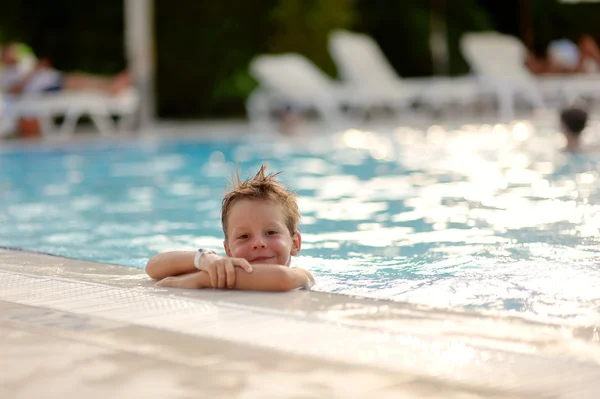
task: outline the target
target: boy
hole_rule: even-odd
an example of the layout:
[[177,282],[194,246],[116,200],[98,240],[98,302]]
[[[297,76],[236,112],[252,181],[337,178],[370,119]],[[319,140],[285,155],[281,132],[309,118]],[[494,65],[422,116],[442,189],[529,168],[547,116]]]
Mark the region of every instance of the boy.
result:
[[314,279],[308,271],[298,268],[290,269],[291,256],[297,255],[301,247],[301,237],[298,227],[300,217],[295,195],[275,180],[278,173],[265,175],[266,167],[263,165],[255,176],[243,182],[237,177],[233,182],[233,189],[225,195],[222,204],[221,216],[224,235],[224,247],[226,256],[222,257],[211,251],[199,250],[195,252],[176,251],[158,254],[150,258],[146,266],[146,273],[152,278],[159,281],[157,285],[165,287],[194,288],[222,288],[264,291],[287,291],[299,288],[310,288],[314,283]]
[[566,151],[573,152],[577,152],[582,150],[580,141],[581,133],[584,129],[587,123],[588,115],[586,111],[582,109],[573,107],[574,108],[567,108],[561,111],[560,115],[561,129],[567,141],[567,143],[564,149]]

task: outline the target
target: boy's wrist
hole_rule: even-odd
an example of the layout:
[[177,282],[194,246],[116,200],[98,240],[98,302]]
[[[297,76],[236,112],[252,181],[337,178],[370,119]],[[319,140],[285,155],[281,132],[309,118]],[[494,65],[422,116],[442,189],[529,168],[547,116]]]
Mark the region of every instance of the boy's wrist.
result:
[[212,254],[216,255],[216,254],[213,250],[198,249],[198,250],[195,255],[194,260],[194,265],[195,269],[199,270],[203,270],[201,268],[203,261],[203,260],[206,256],[207,255]]
[[196,288],[212,288],[212,286],[210,278],[209,273],[205,271],[198,271],[197,274],[198,278],[197,279],[197,284]]

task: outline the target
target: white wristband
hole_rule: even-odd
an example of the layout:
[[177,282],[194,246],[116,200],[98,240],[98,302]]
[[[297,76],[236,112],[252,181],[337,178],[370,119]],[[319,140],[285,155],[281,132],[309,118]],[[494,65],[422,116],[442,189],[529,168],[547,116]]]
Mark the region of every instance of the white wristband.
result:
[[203,254],[212,253],[214,254],[215,252],[210,250],[198,249],[198,250],[195,255],[194,260],[194,265],[197,270],[200,270],[200,261]]

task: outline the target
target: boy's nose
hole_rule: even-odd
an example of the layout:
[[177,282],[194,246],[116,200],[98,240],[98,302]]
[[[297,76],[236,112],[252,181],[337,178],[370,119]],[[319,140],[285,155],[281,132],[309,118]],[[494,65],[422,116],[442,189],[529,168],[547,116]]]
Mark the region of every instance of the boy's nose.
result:
[[265,248],[266,246],[264,240],[260,239],[256,239],[253,244],[253,248],[256,249],[261,248]]

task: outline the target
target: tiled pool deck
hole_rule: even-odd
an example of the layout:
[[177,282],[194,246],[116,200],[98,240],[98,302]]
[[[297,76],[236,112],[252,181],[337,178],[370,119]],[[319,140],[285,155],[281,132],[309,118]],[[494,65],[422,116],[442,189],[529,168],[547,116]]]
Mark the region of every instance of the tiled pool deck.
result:
[[598,398],[600,394],[600,343],[595,328],[537,323],[514,317],[432,309],[408,304],[305,291],[278,294],[207,290],[158,289],[140,269],[73,260],[34,253],[0,250],[0,398],[105,398],[109,397],[144,398],[230,398],[357,398]]

